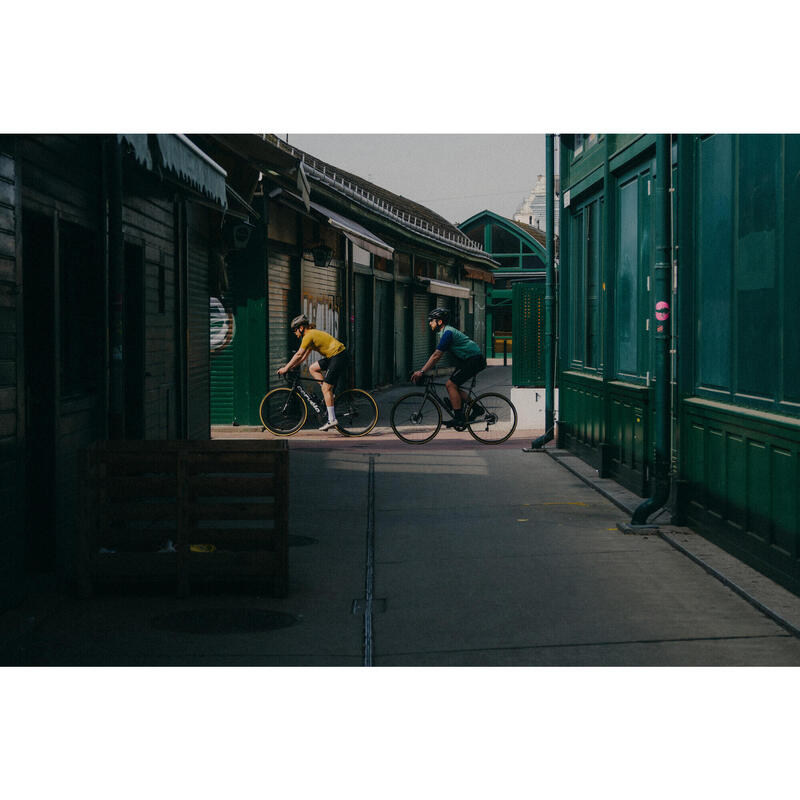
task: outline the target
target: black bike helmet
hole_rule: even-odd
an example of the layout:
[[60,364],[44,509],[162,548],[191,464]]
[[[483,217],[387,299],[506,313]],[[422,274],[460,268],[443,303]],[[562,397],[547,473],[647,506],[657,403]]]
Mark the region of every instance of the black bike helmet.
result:
[[428,321],[439,319],[441,319],[445,325],[449,322],[450,314],[449,310],[442,307],[438,307],[429,312],[428,317]]
[[294,331],[302,325],[309,326],[309,319],[305,314],[301,314],[293,319],[290,326],[292,331]]

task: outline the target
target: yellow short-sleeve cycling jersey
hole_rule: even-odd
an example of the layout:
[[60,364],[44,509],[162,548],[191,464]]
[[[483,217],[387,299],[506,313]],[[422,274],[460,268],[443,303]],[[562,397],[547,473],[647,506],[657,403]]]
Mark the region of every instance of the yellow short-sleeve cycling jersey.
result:
[[323,357],[330,358],[340,353],[345,350],[345,345],[329,334],[323,331],[315,329],[307,329],[303,336],[300,347],[304,350],[312,349],[320,353]]

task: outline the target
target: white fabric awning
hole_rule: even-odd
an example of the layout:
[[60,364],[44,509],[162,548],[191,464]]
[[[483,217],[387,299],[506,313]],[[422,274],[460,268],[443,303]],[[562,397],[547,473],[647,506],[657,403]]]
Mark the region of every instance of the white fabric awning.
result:
[[467,287],[438,280],[425,278],[426,279],[418,279],[421,283],[425,284],[428,292],[432,294],[444,296],[450,296],[460,298],[469,298],[471,295],[471,290]]
[[311,208],[326,217],[329,224],[342,231],[345,236],[356,245],[373,254],[389,260],[393,258],[394,249],[380,238],[356,222],[324,207],[311,201]]

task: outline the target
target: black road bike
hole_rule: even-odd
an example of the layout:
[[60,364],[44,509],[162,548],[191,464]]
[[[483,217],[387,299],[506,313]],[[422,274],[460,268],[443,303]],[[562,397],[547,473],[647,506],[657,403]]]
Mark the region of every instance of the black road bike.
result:
[[[391,409],[390,420],[392,430],[401,440],[410,444],[423,444],[433,439],[442,427],[442,411],[452,419],[456,419],[446,390],[440,396],[435,387],[442,387],[446,384],[434,382],[430,376],[423,376],[417,385],[424,385],[424,391],[412,392],[400,398]],[[478,395],[474,394],[475,378],[473,377],[463,406],[465,410],[465,426],[450,425],[457,430],[467,429],[476,440],[486,444],[498,444],[504,442],[513,434],[517,424],[517,412],[512,403],[503,395],[489,392]]]
[[[289,386],[272,389],[263,398],[259,407],[259,414],[265,429],[278,436],[289,436],[302,429],[308,417],[310,407],[316,415],[319,426],[328,420],[324,401],[313,389],[309,393],[303,386],[303,381],[318,383],[315,379],[301,377],[299,371],[290,371],[284,376]],[[378,407],[373,397],[368,392],[352,387],[335,396],[334,405],[338,431],[347,436],[364,436],[374,428],[378,420]]]

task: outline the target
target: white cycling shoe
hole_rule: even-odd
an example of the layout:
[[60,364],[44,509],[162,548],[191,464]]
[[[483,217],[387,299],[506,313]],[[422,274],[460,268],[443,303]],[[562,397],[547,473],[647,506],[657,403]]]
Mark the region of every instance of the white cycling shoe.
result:
[[327,431],[337,427],[338,425],[338,421],[334,419],[333,421],[329,421],[322,425],[318,430],[321,431]]

